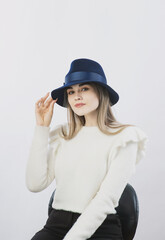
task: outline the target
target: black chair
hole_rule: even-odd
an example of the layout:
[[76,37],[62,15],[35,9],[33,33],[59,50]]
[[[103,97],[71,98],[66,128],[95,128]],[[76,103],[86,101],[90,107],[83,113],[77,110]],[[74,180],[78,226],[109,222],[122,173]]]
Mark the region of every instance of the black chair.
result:
[[[139,205],[137,195],[133,187],[129,184],[127,184],[121,196],[119,201],[119,205],[115,208],[120,219],[122,228],[122,232],[124,240],[132,240],[134,237],[136,230],[138,222],[139,212]],[[53,208],[52,207],[52,203],[54,198],[55,190],[53,192],[48,205],[48,214],[49,216]]]

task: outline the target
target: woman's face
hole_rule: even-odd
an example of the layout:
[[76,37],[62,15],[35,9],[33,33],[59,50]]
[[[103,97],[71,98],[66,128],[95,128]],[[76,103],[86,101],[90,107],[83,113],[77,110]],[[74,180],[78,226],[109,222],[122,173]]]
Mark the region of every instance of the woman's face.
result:
[[[72,109],[77,115],[81,116],[85,116],[89,114],[93,114],[92,115],[97,112],[97,110],[99,103],[99,99],[95,90],[90,84],[86,83],[79,83],[81,84],[76,84],[71,86],[67,88],[67,91],[68,101]],[[85,104],[81,106],[76,106],[76,104],[79,104],[81,103]]]

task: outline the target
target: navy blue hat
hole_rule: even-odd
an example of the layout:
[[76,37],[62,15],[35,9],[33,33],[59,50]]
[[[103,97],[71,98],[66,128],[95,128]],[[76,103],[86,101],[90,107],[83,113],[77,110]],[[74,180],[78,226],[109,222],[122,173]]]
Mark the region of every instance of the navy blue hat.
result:
[[75,59],[71,64],[70,69],[66,76],[65,77],[65,81],[63,84],[63,86],[53,90],[51,93],[51,97],[52,97],[54,101],[57,97],[58,99],[56,103],[61,106],[63,107],[67,107],[64,98],[64,90],[69,86],[80,83],[96,82],[104,87],[108,90],[111,103],[111,106],[117,103],[119,99],[119,96],[117,92],[112,89],[108,84],[107,86],[107,81],[103,70],[101,66],[98,62],[92,60],[90,59],[83,58],[79,59]]

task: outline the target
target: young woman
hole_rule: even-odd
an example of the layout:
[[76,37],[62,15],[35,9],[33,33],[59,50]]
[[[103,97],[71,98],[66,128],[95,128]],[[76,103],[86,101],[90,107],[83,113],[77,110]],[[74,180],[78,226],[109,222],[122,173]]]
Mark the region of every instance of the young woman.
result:
[[[119,240],[123,239],[122,235],[120,219],[115,209],[118,205],[120,197],[130,178],[135,172],[136,165],[145,154],[146,143],[149,139],[144,132],[137,126],[128,124],[122,124],[117,121],[113,115],[111,107],[119,101],[119,95],[107,83],[104,72],[100,64],[90,59],[81,58],[73,61],[69,71],[65,78],[65,82],[63,86],[52,91],[49,99],[49,92],[35,103],[36,123],[32,144],[27,164],[26,175],[26,180],[27,188],[33,192],[38,192],[43,190],[49,186],[55,178],[56,184],[56,190],[52,206],[53,210],[49,216],[44,227],[33,236],[32,240],[77,240],[96,239]],[[50,125],[53,114],[54,104],[56,103],[67,108],[68,123],[56,125],[50,132]]]

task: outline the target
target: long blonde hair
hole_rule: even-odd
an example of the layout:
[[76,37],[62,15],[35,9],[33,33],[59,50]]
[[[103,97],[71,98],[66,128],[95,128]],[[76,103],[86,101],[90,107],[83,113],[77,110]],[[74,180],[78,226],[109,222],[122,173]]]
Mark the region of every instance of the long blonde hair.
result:
[[[112,112],[111,108],[112,104],[110,100],[108,90],[100,85],[94,82],[90,82],[86,84],[91,85],[94,89],[96,93],[99,98],[99,102],[97,120],[98,127],[103,133],[108,135],[112,135],[116,134],[120,132],[124,129],[129,126],[134,126],[136,125],[127,124],[123,124],[118,121],[117,121]],[[62,126],[60,136],[66,140],[72,139],[79,131],[81,127],[85,125],[85,117],[83,116],[79,116],[76,114],[74,112],[70,106],[70,105],[67,98],[67,94],[66,87],[64,94],[64,101],[66,105],[67,109],[67,114],[68,122],[67,126]],[[111,132],[110,129],[118,129],[119,127],[119,131]]]

